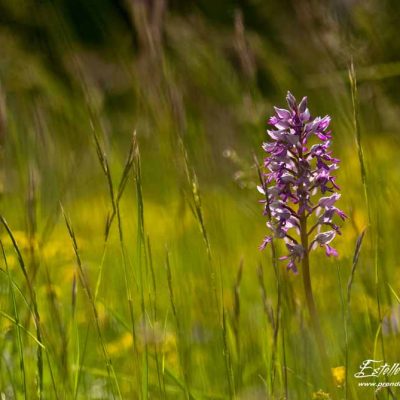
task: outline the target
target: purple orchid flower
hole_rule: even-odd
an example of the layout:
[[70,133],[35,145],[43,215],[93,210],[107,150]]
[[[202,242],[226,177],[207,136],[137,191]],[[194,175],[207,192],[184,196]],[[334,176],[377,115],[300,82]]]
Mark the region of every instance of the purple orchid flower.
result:
[[[331,143],[330,116],[312,118],[307,105],[307,97],[303,98],[299,104],[289,91],[286,98],[289,108],[285,109],[275,107],[275,115],[268,120],[273,129],[266,130],[270,140],[261,147],[268,154],[263,163],[262,182],[258,189],[264,196],[264,214],[268,219],[267,226],[271,233],[265,237],[259,249],[263,249],[275,238],[284,239],[288,253],[279,259],[288,261],[287,268],[297,273],[297,263],[302,260],[305,255],[319,246],[324,247],[327,256],[338,256],[337,252],[330,244],[337,234],[341,234],[339,226],[335,222],[335,216],[342,220],[347,218],[344,212],[335,206],[336,202],[340,198],[339,187],[336,183],[336,178],[332,174],[338,167],[339,159],[333,158],[329,149]],[[309,223],[311,228],[306,228]]]

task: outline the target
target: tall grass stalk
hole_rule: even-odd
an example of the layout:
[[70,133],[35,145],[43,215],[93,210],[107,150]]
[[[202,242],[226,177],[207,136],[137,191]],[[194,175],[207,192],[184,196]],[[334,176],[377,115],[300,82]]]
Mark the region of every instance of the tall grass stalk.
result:
[[30,163],[29,167],[29,171],[28,188],[26,201],[27,217],[27,225],[29,260],[30,278],[33,286],[37,274],[39,269],[39,263],[37,257],[35,246],[36,242],[37,230],[37,208],[36,179],[33,167]]
[[[18,325],[16,319],[9,315],[5,312],[0,310],[0,315],[8,320],[20,328],[22,332],[23,332],[33,340],[37,345],[41,346],[45,352],[46,348],[42,342],[38,341],[37,337],[32,333],[23,325],[22,324],[20,319]],[[13,287],[21,297],[23,301],[27,307],[30,313],[33,315],[33,312],[32,307],[22,290],[14,280],[10,274],[11,283]],[[0,272],[6,274],[7,276],[7,272],[0,268]],[[14,294],[15,296],[15,291]]]
[[[93,121],[91,124],[93,131],[93,136],[96,148],[98,159],[106,179],[110,197],[112,208],[111,212],[108,214],[106,222],[104,237],[104,246],[99,271],[96,283],[95,296],[95,300],[97,298],[102,279],[102,275],[110,232],[116,215],[118,219],[119,204],[125,189],[133,164],[133,154],[134,150],[133,145],[133,138],[131,143],[129,152],[118,187],[117,196],[114,193],[114,187],[109,165],[108,160],[104,151],[101,146],[100,142],[95,130],[94,123]],[[119,230],[121,228],[119,224]]]
[[350,310],[351,294],[352,286],[354,281],[356,269],[358,264],[359,257],[366,229],[364,229],[359,236],[356,242],[352,263],[352,267],[350,276],[347,285],[347,298],[346,305],[345,328],[345,341],[346,341],[345,345],[346,349],[345,360],[345,375],[346,395],[346,399],[349,395],[348,384],[348,379],[349,357],[348,334],[348,326],[350,318]]
[[[382,325],[383,321],[381,301],[380,290],[379,260],[378,257],[379,252],[378,245],[379,247],[378,241],[379,243],[378,230],[376,233],[374,251],[374,263],[375,277],[374,275],[375,281],[375,287],[377,306],[379,321],[379,328],[377,331],[377,336],[379,334],[381,352],[383,360],[386,361],[386,355],[384,339],[382,329]],[[375,350],[374,352],[374,358],[375,356]]]
[[20,322],[17,323],[16,319],[11,316],[5,312],[0,310],[0,315],[4,318],[11,322],[12,324],[21,329],[21,331],[25,333],[28,336],[40,347],[44,350],[46,350],[46,348],[42,342],[38,341],[37,337],[31,332],[24,327]]
[[55,400],[59,400],[58,387],[58,386],[56,383],[56,379],[53,372],[53,366],[55,362],[55,360],[50,358],[50,354],[49,351],[45,351],[46,358],[51,381]]
[[240,293],[240,289],[243,273],[243,268],[244,262],[242,257],[237,272],[236,279],[233,286],[232,291],[234,302],[233,307],[232,324],[235,340],[236,358],[237,356],[236,364],[235,385],[237,391],[242,384],[242,373],[243,373],[241,365],[242,361],[241,348],[241,328],[240,324],[241,310]]
[[[149,236],[147,236],[147,251],[149,260],[149,264],[150,270],[153,295],[152,303],[153,305],[153,334],[156,339],[156,323],[158,319],[157,304],[157,300],[158,296],[157,287],[156,277],[153,262],[152,251],[151,244]],[[159,349],[158,340],[155,340],[154,346],[155,348],[155,358],[157,374],[157,378],[159,387],[159,391],[160,395],[162,394],[163,398],[166,399],[165,382],[164,375],[161,366],[159,356]]]
[[83,349],[81,349],[80,340],[80,336],[78,323],[75,317],[73,322],[75,332],[76,342],[76,352],[77,356],[75,361],[75,365],[76,371],[74,382],[74,400],[78,399],[79,391],[79,387],[83,369],[84,371],[84,364],[87,347],[89,335],[89,326],[87,327],[85,336]]
[[3,244],[3,243],[0,239],[0,245],[5,266],[8,279],[9,289],[13,305],[14,316],[15,320],[15,324],[17,335],[18,350],[19,360],[19,364],[21,376],[22,385],[25,399],[29,398],[28,397],[27,387],[25,365],[24,350],[19,319],[19,313],[16,301],[14,288],[11,276],[9,269],[7,260]]
[[[19,265],[25,279],[27,286],[32,306],[33,315],[35,323],[36,329],[36,336],[38,342],[42,342],[42,333],[39,310],[36,293],[35,289],[28,274],[23,257],[15,238],[11,230],[3,216],[0,216],[0,221],[6,230],[7,233],[11,240],[14,249],[17,255]],[[36,356],[37,364],[36,362],[37,370],[37,397],[42,400],[43,394],[43,349],[39,344],[37,347]]]
[[344,400],[347,400],[349,395],[348,378],[348,363],[349,365],[348,358],[349,351],[348,328],[348,304],[346,305],[343,293],[342,280],[341,275],[340,266],[341,265],[337,264],[337,271],[339,291],[342,313],[343,321],[343,325],[345,340],[345,369],[344,392]]
[[344,333],[345,337],[345,375],[344,392],[346,400],[349,398],[349,382],[348,378],[349,364],[349,331],[350,313],[351,293],[360,254],[363,240],[366,230],[364,229],[358,237],[356,243],[353,256],[351,272],[347,282],[346,301],[343,293],[341,272],[339,263],[337,266],[337,271],[340,297],[342,310],[343,320]]
[[12,387],[12,391],[14,398],[18,398],[18,392],[15,384],[13,371],[10,365],[10,360],[7,359],[5,355],[2,355],[1,361],[2,361],[1,365],[5,365],[5,368],[7,372],[8,378],[7,382],[3,377],[3,375],[1,375],[1,379],[0,383],[2,387],[6,387],[6,383],[10,383],[11,387]]
[[[183,160],[183,165],[187,180],[190,187],[190,196],[191,200],[189,204],[198,224],[201,233],[206,247],[207,253],[211,265],[212,256],[210,243],[207,232],[204,219],[202,204],[198,181],[197,176],[194,169],[190,167],[188,155],[183,142],[182,139],[179,139],[180,148]],[[215,283],[215,278],[213,275],[211,280]],[[214,288],[216,290],[215,285]]]
[[287,371],[288,373],[286,350],[286,344],[285,333],[286,327],[282,324],[281,332],[282,350],[282,356],[283,374],[283,378],[284,384],[283,382],[285,397],[287,399],[289,399],[289,393],[288,376]]
[[78,268],[80,282],[86,294],[93,313],[96,330],[103,354],[109,379],[110,382],[114,382],[114,386],[112,390],[112,395],[115,399],[115,390],[119,398],[122,399],[122,395],[120,389],[117,377],[110,357],[109,357],[101,329],[100,324],[98,310],[88,281],[82,264],[78,246],[75,234],[70,221],[67,216],[62,205],[61,204],[61,209],[65,222],[69,236],[71,240]]
[[367,172],[362,143],[361,130],[359,118],[359,104],[358,93],[357,80],[355,68],[353,62],[351,62],[350,67],[348,71],[351,91],[351,95],[353,112],[353,125],[358,158],[360,167],[361,177],[364,194],[365,203],[368,215],[368,223],[371,224],[371,214],[370,203],[369,199],[368,192]]
[[221,264],[220,267],[220,272],[219,270],[221,297],[220,301],[221,305],[220,313],[221,311],[221,319],[222,327],[221,325],[222,341],[223,351],[225,367],[227,377],[228,385],[229,397],[231,400],[236,398],[236,389],[234,371],[232,364],[232,357],[230,349],[228,343],[228,332],[227,315],[223,299],[224,299],[224,289],[222,279],[222,275]]
[[[134,132],[132,141],[134,168],[136,188],[137,208],[137,241],[136,246],[138,270],[139,270],[139,284],[141,300],[141,305],[142,321],[144,332],[144,352],[142,372],[144,376],[142,380],[142,394],[143,398],[147,399],[149,395],[148,391],[149,379],[149,368],[148,345],[148,332],[146,320],[146,309],[144,291],[145,284],[143,270],[143,253],[145,258],[146,271],[147,273],[148,261],[146,255],[146,242],[145,233],[144,210],[143,194],[142,189],[142,183],[141,164],[139,147],[137,139],[136,132]],[[118,218],[120,226],[120,215]]]
[[[359,104],[357,82],[356,71],[353,62],[351,62],[349,70],[349,76],[353,110],[353,123],[356,142],[361,173],[361,178],[364,191],[364,194],[368,217],[368,222],[370,226],[372,223],[371,206],[369,196],[367,171],[361,137],[361,129],[359,119]],[[378,259],[379,233],[377,228],[375,237],[371,238],[374,248],[375,290],[379,320],[379,324],[381,325],[383,320],[381,307],[380,288],[379,265]],[[377,329],[377,336],[379,334],[382,356],[385,361],[385,347],[382,329]]]
[[[47,289],[47,298],[52,316],[61,341],[61,345],[59,351],[55,350],[56,357],[59,361],[61,373],[63,377],[63,384],[65,389],[69,392],[69,396],[72,396],[70,381],[69,359],[68,354],[68,339],[65,325],[61,313],[60,305],[57,300],[57,297],[54,291],[54,287],[50,275],[49,269],[46,264],[44,269],[45,269]],[[51,377],[53,377],[50,361],[49,366]],[[46,352],[46,356],[49,361],[49,352]],[[56,386],[54,383],[54,389]]]
[[139,364],[139,354],[137,346],[136,323],[133,306],[133,297],[131,289],[131,281],[128,269],[128,264],[124,240],[123,230],[119,204],[123,194],[132,168],[134,163],[134,158],[136,138],[135,132],[132,138],[129,152],[118,188],[117,196],[115,196],[115,191],[108,159],[104,150],[103,150],[95,130],[94,123],[92,123],[93,133],[98,159],[104,174],[106,178],[112,209],[111,213],[107,217],[105,233],[105,239],[103,253],[96,285],[95,297],[97,296],[101,281],[106,249],[112,224],[116,216],[117,219],[118,233],[124,275],[124,280],[131,326],[132,344],[132,350],[135,358],[134,367],[134,375],[138,380],[138,386],[142,387],[140,375],[138,370]]
[[191,397],[188,379],[188,372],[185,367],[185,364],[183,358],[183,334],[180,319],[177,310],[174,291],[173,286],[172,277],[172,273],[169,258],[169,253],[166,249],[165,263],[165,267],[167,275],[167,279],[169,294],[170,303],[173,315],[175,322],[177,337],[178,356],[180,368],[184,381],[184,385],[183,389],[186,400],[191,400]]
[[222,288],[223,287],[221,269],[220,272],[221,296],[219,298],[216,280],[216,275],[213,257],[212,258],[211,246],[205,224],[203,209],[198,180],[194,168],[190,168],[188,156],[183,142],[181,138],[179,138],[179,145],[183,160],[183,165],[188,184],[190,185],[190,196],[189,205],[194,215],[199,227],[206,248],[208,259],[209,278],[210,286],[214,296],[214,300],[221,331],[221,339],[224,350],[224,361],[226,369],[226,376],[231,397],[234,397],[234,385],[232,377],[232,368],[227,341],[226,322],[226,314],[223,303]]
[[[268,323],[271,327],[272,333],[272,337],[274,337],[273,333],[275,332],[275,319],[273,307],[268,303],[266,286],[264,280],[264,271],[263,266],[260,262],[257,268],[257,274],[261,295],[261,299],[263,307],[263,311],[266,317],[267,322],[266,329],[268,328]],[[265,370],[266,376],[262,379],[265,384],[266,389],[268,396],[272,397],[274,392],[274,388],[276,367],[276,363],[273,359],[276,346],[274,346],[274,340],[273,342],[271,351],[266,352],[264,356]],[[269,343],[265,343],[263,348],[269,350]],[[268,332],[266,337],[269,337]]]

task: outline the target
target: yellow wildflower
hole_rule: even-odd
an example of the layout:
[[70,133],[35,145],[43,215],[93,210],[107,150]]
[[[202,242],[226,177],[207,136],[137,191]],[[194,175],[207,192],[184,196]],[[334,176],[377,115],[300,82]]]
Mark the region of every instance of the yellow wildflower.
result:
[[345,373],[346,371],[344,366],[339,366],[331,369],[332,375],[334,379],[335,384],[338,386],[342,386],[345,380]]
[[324,392],[323,390],[319,390],[318,392],[314,392],[312,395],[312,399],[315,400],[330,400],[331,398],[329,394],[329,393]]
[[131,334],[132,333],[126,332],[119,338],[107,344],[107,349],[110,355],[113,355],[121,353],[132,347],[133,342],[133,338]]

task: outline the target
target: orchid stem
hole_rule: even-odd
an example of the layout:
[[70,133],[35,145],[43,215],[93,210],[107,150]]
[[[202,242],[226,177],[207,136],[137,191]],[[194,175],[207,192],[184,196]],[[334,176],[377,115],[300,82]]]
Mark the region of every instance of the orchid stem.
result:
[[326,349],[325,343],[316,306],[314,299],[310,274],[309,253],[309,249],[307,229],[307,217],[303,214],[300,218],[300,228],[301,242],[304,249],[304,252],[302,260],[302,271],[303,283],[308,311],[309,311],[311,325],[319,350],[324,372],[328,367],[327,378],[328,383],[330,386],[334,396],[334,388],[331,376],[330,375],[330,364]]
[[319,320],[313,295],[310,273],[309,260],[309,250],[307,228],[307,221],[305,216],[300,217],[301,243],[304,250],[302,261],[302,270],[303,282],[305,293],[307,305],[309,311],[312,324],[317,326],[320,332]]

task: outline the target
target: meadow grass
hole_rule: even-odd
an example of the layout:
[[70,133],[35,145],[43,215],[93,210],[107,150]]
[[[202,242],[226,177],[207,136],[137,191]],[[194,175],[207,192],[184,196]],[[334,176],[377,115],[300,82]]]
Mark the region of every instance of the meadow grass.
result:
[[[0,263],[0,399],[179,399],[191,400],[326,399],[395,399],[399,388],[360,387],[354,375],[363,361],[370,358],[391,363],[400,362],[398,238],[399,217],[395,207],[400,198],[397,131],[377,119],[397,120],[396,100],[385,92],[385,82],[400,75],[398,62],[357,67],[347,58],[338,66],[326,52],[324,38],[311,29],[313,37],[322,40],[304,52],[318,51],[322,67],[314,71],[303,55],[292,49],[293,68],[271,38],[246,28],[242,13],[236,10],[231,28],[215,25],[196,13],[186,19],[174,14],[163,20],[160,13],[146,14],[142,2],[133,2],[132,18],[139,50],[135,55],[117,26],[109,35],[109,49],[101,58],[83,49],[59,9],[51,4],[43,11],[49,20],[46,26],[65,65],[66,85],[35,52],[29,56],[29,73],[19,64],[28,54],[18,42],[0,31],[0,41],[13,69],[0,69],[6,102],[0,106],[0,133],[5,120],[7,135],[2,145]],[[332,114],[334,153],[342,160],[337,178],[342,190],[341,206],[349,217],[336,241],[340,255],[338,259],[326,259],[321,249],[310,257],[310,274],[326,357],[310,327],[301,276],[289,272],[278,260],[284,250],[278,241],[262,253],[257,249],[266,232],[256,185],[262,182],[259,164],[266,119],[289,88],[299,96],[310,95],[313,114]],[[396,382],[396,377],[384,376],[382,380]]]

